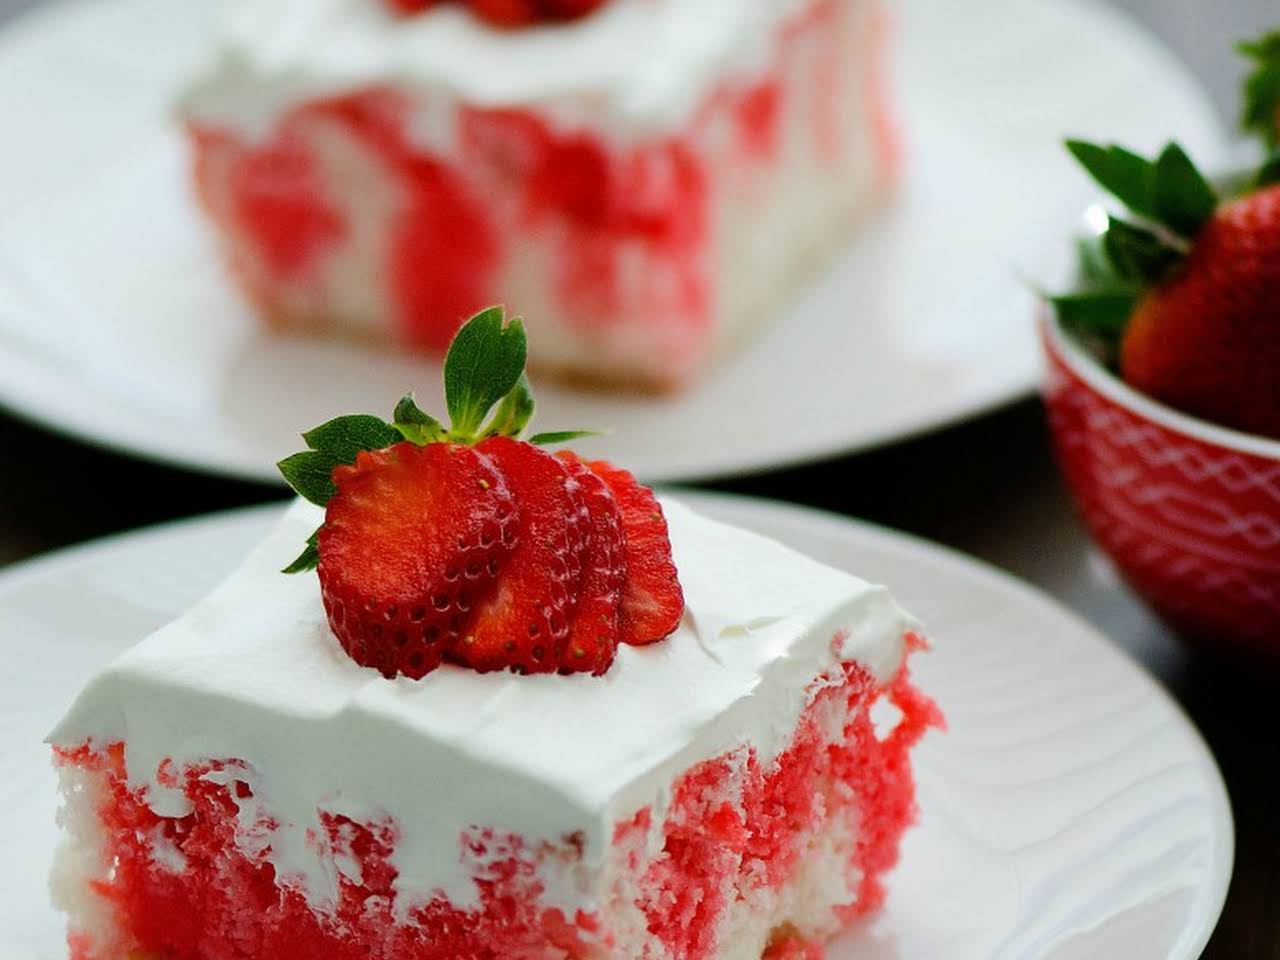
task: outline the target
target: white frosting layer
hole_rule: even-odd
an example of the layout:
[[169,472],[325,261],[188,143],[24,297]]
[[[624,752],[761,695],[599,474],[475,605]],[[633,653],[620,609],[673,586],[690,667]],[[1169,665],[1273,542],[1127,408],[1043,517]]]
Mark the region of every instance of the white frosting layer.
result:
[[685,120],[726,76],[758,72],[774,48],[778,25],[812,4],[814,0],[608,0],[599,11],[579,21],[518,30],[498,30],[473,17],[462,5],[446,4],[428,13],[406,18],[395,17],[380,0],[239,0],[219,42],[214,69],[187,94],[186,111],[202,119],[252,128],[264,126],[280,109],[311,98],[381,84],[480,106],[532,105],[547,109],[573,124],[590,123],[610,129],[670,129]]
[[762,537],[703,518],[675,501],[664,501],[688,606],[684,623],[670,639],[646,648],[624,647],[607,676],[515,676],[444,667],[420,681],[386,679],[348,659],[327,627],[314,575],[288,576],[278,573],[321,519],[315,507],[300,502],[236,573],[189,613],[124,654],[87,686],[49,741],[64,747],[125,741],[129,773],[160,815],[187,813],[184,796],[157,784],[156,772],[167,757],[183,765],[214,759],[242,759],[255,796],[241,807],[246,824],[266,810],[281,824],[265,841],[282,876],[301,878],[318,906],[334,898],[343,861],[304,842],[307,829],[319,829],[318,809],[364,821],[393,817],[402,833],[395,855],[402,908],[443,889],[457,903],[471,902],[475,888],[459,863],[460,834],[477,825],[553,842],[580,830],[586,841],[583,863],[548,897],[566,907],[592,899],[615,823],[652,804],[660,818],[672,779],[695,762],[750,744],[766,762],[789,742],[813,680],[843,659],[856,659],[885,681],[901,664],[904,632],[914,625],[884,590],[815,562]]

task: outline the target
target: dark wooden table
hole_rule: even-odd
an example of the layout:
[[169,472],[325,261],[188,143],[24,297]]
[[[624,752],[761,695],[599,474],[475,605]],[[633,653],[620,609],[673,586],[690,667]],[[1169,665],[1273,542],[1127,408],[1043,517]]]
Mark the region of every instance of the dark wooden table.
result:
[[[1214,960],[1280,960],[1280,780],[1270,768],[1277,757],[1272,704],[1280,698],[1280,678],[1241,670],[1185,651],[1115,580],[1090,547],[1072,513],[1050,458],[1040,404],[1030,400],[952,430],[877,452],[713,486],[718,489],[795,501],[857,516],[933,539],[990,561],[1044,587],[1093,622],[1147,666],[1176,696],[1214,749],[1230,791],[1237,824],[1237,863],[1226,910],[1205,956]],[[279,498],[280,489],[203,476],[135,460],[57,437],[0,413],[0,565],[71,543],[149,523]],[[1280,23],[1276,0],[1113,0],[1147,22],[1200,72],[1226,115],[1235,113],[1237,65],[1228,42]],[[0,0],[0,17],[36,5],[43,0]]]

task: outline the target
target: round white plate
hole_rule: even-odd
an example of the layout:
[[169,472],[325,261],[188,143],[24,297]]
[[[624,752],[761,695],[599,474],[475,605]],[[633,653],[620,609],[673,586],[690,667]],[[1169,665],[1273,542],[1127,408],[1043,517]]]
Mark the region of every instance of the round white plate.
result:
[[[906,840],[884,912],[831,947],[828,960],[1031,960],[1189,960],[1199,955],[1222,908],[1233,859],[1233,828],[1223,783],[1201,739],[1164,691],[1106,640],[1042,595],[976,562],[930,545],[825,514],[743,498],[688,494],[695,505],[723,519],[759,530],[826,561],[885,582],[928,623],[936,649],[914,661],[919,684],[937,699],[948,718],[949,731],[930,735],[916,753],[922,818]],[[0,806],[8,825],[0,837],[0,957],[62,958],[60,919],[49,906],[44,879],[55,842],[55,782],[41,739],[95,667],[190,605],[236,563],[279,513],[276,506],[179,524],[58,554],[0,576]]]
[[[909,159],[902,194],[762,336],[726,360],[691,391],[674,398],[614,397],[542,385],[541,429],[613,429],[592,451],[626,463],[653,482],[739,473],[875,446],[976,414],[1029,392],[1039,373],[1027,277],[1052,275],[1051,263],[1093,192],[1060,147],[1067,132],[1152,148],[1173,135],[1209,161],[1221,148],[1212,109],[1186,70],[1123,15],[1088,0],[901,0],[899,73]],[[188,192],[186,147],[169,111],[176,93],[207,52],[209,29],[224,0],[64,0],[0,32],[0,128],[8,132],[0,159],[0,401],[32,419],[96,442],[196,468],[279,482],[273,464],[296,446],[298,432],[341,412],[386,412],[406,389],[437,397],[436,365],[343,345],[270,338],[260,332],[230,284]]]

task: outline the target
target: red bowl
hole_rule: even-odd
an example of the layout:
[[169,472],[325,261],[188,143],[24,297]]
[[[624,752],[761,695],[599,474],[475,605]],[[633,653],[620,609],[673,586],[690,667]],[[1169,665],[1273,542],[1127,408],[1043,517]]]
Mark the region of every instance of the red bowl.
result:
[[1166,622],[1191,639],[1273,658],[1280,656],[1280,442],[1223,428],[1173,410],[1127,386],[1063,332],[1059,323],[1047,312],[1041,328],[1049,362],[1044,392],[1057,457],[1085,522],[1126,580]]

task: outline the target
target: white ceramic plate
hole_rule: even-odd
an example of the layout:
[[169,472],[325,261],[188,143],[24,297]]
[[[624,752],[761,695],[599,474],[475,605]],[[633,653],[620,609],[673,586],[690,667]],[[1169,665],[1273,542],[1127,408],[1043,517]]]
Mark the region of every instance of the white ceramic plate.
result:
[[[976,414],[1030,391],[1039,372],[1026,277],[1053,275],[1054,241],[1068,234],[1093,193],[1059,145],[1068,131],[1152,148],[1174,134],[1202,157],[1217,159],[1218,133],[1210,105],[1185,69],[1124,16],[1088,0],[901,0],[900,80],[910,160],[901,197],[758,339],[725,362],[694,390],[673,399],[621,398],[542,387],[542,426],[613,428],[593,451],[627,463],[649,480],[687,479],[744,472],[874,446]],[[185,146],[168,110],[178,89],[206,52],[209,27],[224,0],[64,0],[0,32],[0,301],[0,401],[27,416],[89,440],[188,466],[278,482],[273,463],[294,448],[298,432],[342,411],[384,412],[406,388],[434,398],[440,383],[435,365],[353,348],[265,337],[230,286],[187,191]]]
[[[929,624],[937,647],[916,660],[916,676],[948,715],[949,732],[930,735],[916,753],[922,821],[907,837],[885,911],[831,948],[829,960],[1075,960],[1190,960],[1200,954],[1221,910],[1231,870],[1234,834],[1225,789],[1205,745],[1171,700],[1136,666],[1093,630],[1026,586],[954,553],[830,515],[740,498],[699,495],[690,499],[715,516],[764,532],[835,565],[884,581]],[[48,905],[45,877],[56,838],[54,777],[41,739],[95,667],[189,605],[227,571],[279,513],[270,507],[167,527],[52,556],[0,576],[0,806],[8,824],[0,838],[0,956],[50,960],[62,956],[60,920]]]

